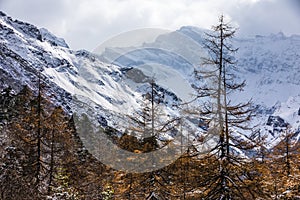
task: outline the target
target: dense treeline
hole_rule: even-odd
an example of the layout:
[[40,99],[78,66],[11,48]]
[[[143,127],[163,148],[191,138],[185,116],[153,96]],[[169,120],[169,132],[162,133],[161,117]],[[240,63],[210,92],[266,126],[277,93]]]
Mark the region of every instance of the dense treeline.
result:
[[[17,94],[10,88],[6,88],[0,93],[0,199],[6,200],[13,199],[103,199],[107,200],[138,199],[218,199],[222,200],[237,199],[300,199],[300,179],[299,144],[293,140],[294,134],[288,127],[283,131],[281,141],[273,149],[266,149],[264,137],[253,130],[248,124],[255,111],[250,102],[233,104],[230,98],[230,93],[241,90],[246,83],[235,83],[233,75],[229,73],[235,67],[234,54],[235,50],[230,44],[230,39],[234,37],[235,30],[221,17],[217,26],[213,27],[213,33],[208,33],[203,47],[208,49],[209,54],[200,67],[195,69],[195,76],[200,83],[194,86],[196,93],[195,102],[200,102],[194,107],[183,108],[190,117],[198,120],[208,128],[208,133],[214,135],[217,140],[215,147],[205,154],[199,152],[196,144],[191,144],[178,160],[170,165],[152,172],[142,173],[128,173],[114,170],[101,163],[86,150],[77,134],[73,119],[62,107],[53,104],[50,97],[46,95],[46,88],[41,84],[41,80],[36,81],[38,90],[34,92],[26,86]],[[178,130],[180,123],[180,118],[168,118],[165,123],[153,121],[164,114],[160,109],[160,98],[154,88],[154,80],[149,85],[151,89],[149,94],[145,95],[145,102],[141,111],[137,111],[137,115],[127,116],[132,122],[121,136],[115,133],[114,128],[108,127],[105,131],[112,141],[123,149],[137,153],[146,153],[157,149],[169,142],[161,140],[160,134],[170,131]],[[135,135],[148,134],[142,139]]]
[[[175,199],[221,199],[209,196],[218,183],[220,162],[218,155],[213,153],[205,155],[198,154],[196,148],[191,147],[174,163],[162,169],[152,172],[138,174],[115,171],[106,167],[95,159],[89,153],[85,151],[76,133],[71,117],[66,115],[61,107],[54,107],[43,94],[35,96],[29,88],[25,87],[19,94],[12,94],[9,88],[1,92],[1,144],[0,189],[1,199],[118,199]],[[299,144],[291,144],[293,133],[287,131],[281,141],[272,151],[265,151],[263,159],[260,155],[244,161],[239,165],[228,164],[226,171],[229,176],[239,175],[231,180],[239,177],[239,182],[228,183],[228,189],[241,194],[231,195],[231,199],[241,199],[240,195],[248,199],[297,199],[300,190],[299,151]],[[119,146],[130,151],[138,150],[142,152],[157,148],[157,142],[146,142],[125,133],[122,137],[112,137]],[[10,106],[6,104],[13,104],[13,110]],[[37,144],[40,139],[40,148]],[[221,190],[219,194],[225,194]]]
[[[221,197],[210,197],[214,193],[224,194],[220,185],[220,158],[216,151],[206,155],[198,154],[196,148],[192,147],[174,163],[162,169],[152,172],[136,174],[115,171],[106,167],[95,159],[85,150],[76,134],[75,127],[71,117],[67,115],[61,107],[54,107],[48,99],[42,93],[35,96],[29,88],[25,87],[19,94],[13,94],[9,88],[1,92],[1,144],[0,189],[1,199],[44,199],[52,197],[59,199],[144,199],[148,197],[154,199],[220,199]],[[250,159],[243,159],[235,156],[225,165],[226,175],[230,180],[226,189],[232,193],[231,199],[297,199],[300,190],[299,151],[299,143],[292,143],[293,132],[287,130],[283,135],[282,140],[276,147],[269,151],[265,150],[263,156],[258,154]],[[144,141],[126,133],[121,137],[111,137],[120,147],[129,151],[141,153],[158,148],[155,139]]]

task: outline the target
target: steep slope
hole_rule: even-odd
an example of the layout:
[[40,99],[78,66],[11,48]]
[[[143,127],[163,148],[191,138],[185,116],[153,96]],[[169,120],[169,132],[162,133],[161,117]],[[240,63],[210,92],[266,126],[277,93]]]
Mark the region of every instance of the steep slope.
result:
[[[56,37],[44,29],[39,29],[35,26],[10,18],[1,12],[0,23],[0,46],[1,50],[0,59],[0,90],[10,87],[17,93],[26,85],[37,94],[40,82],[47,99],[51,100],[54,105],[61,105],[74,121],[76,133],[87,150],[103,163],[115,169],[123,170],[130,170],[134,172],[142,172],[162,168],[178,158],[182,152],[181,144],[182,138],[179,132],[179,122],[178,118],[179,112],[177,104],[181,102],[177,95],[160,85],[152,82],[152,78],[145,75],[139,70],[134,70],[102,62],[97,55],[83,50],[79,51],[72,51],[64,41]],[[152,153],[146,154],[138,154],[124,150],[115,144],[125,131],[133,134],[142,141],[147,139],[156,143],[158,147],[163,147],[152,152],[157,154],[154,161]],[[196,136],[201,130],[188,120],[184,123],[189,127],[194,128],[193,132]],[[152,109],[156,116],[152,115],[153,123],[149,122],[148,116]],[[139,166],[145,158],[147,162],[144,167]],[[186,129],[180,133],[188,134]],[[153,127],[151,134],[149,127]],[[172,143],[166,141],[174,139]],[[151,96],[155,92],[156,96]],[[192,141],[193,136],[189,136]]]
[[[275,144],[280,136],[280,130],[285,129],[288,125],[297,133],[299,133],[300,127],[300,117],[298,113],[300,106],[300,84],[299,80],[300,70],[300,36],[294,35],[288,37],[281,33],[265,36],[259,36],[244,38],[234,38],[232,45],[239,49],[235,56],[237,61],[237,68],[232,72],[238,80],[246,80],[246,86],[241,93],[231,95],[231,101],[244,102],[252,99],[253,103],[258,106],[258,112],[253,124],[259,124],[258,129],[262,131],[268,138],[268,143],[272,146]],[[142,69],[143,71],[147,72],[144,66],[146,62],[149,65],[155,64],[161,67],[152,67],[158,70],[152,70],[152,76],[162,69],[163,67],[165,71],[176,71],[182,76],[184,80],[190,84],[195,84],[191,75],[195,66],[201,66],[201,57],[206,56],[206,51],[202,48],[205,37],[205,33],[210,31],[192,27],[182,27],[180,30],[159,36],[154,43],[147,43],[134,49],[120,49],[108,48],[101,56],[121,66],[130,66]],[[283,120],[283,123],[277,123],[269,122],[278,119]],[[170,89],[176,90],[179,84],[174,84]],[[117,57],[116,52],[121,52]],[[295,134],[295,138],[299,137]]]
[[118,111],[122,110],[126,111],[132,107],[138,107],[137,102],[140,96],[124,84],[121,79],[122,73],[119,67],[103,63],[94,55],[86,51],[74,51],[70,50],[64,40],[56,37],[45,29],[39,29],[32,25],[14,20],[2,13],[1,12],[0,25],[1,52],[0,57],[1,61],[0,66],[1,74],[0,78],[1,84],[0,89],[10,86],[18,92],[24,85],[28,85],[31,89],[36,90],[38,77],[40,73],[43,80],[49,88],[48,94],[52,93],[56,96],[54,100],[58,104],[71,104],[71,96],[76,95],[88,101],[93,101],[95,105],[101,106],[104,110]]
[[[154,77],[161,91],[165,93],[164,111],[170,115],[178,115],[178,111],[175,105],[183,101],[188,101],[193,90],[191,86],[194,82],[192,75],[194,65],[198,66],[202,58],[206,53],[202,47],[205,30],[194,27],[182,27],[180,30],[159,36],[154,43],[146,43],[138,49],[131,51],[125,50],[126,54],[116,54],[115,48],[108,49],[101,55],[94,54],[83,50],[79,51],[72,51],[63,39],[58,38],[44,29],[39,29],[32,25],[11,18],[0,12],[0,89],[10,86],[17,92],[26,84],[36,92],[39,75],[47,87],[47,93],[54,103],[62,106],[70,113],[87,113],[96,118],[95,120],[103,126],[111,126],[122,130],[126,121],[123,116],[133,113],[141,107],[143,94],[149,92],[148,83]],[[300,103],[300,84],[299,80],[300,70],[300,56],[298,50],[300,46],[300,36],[293,36],[287,37],[280,33],[275,35],[265,36],[256,36],[252,38],[235,38],[233,45],[240,48],[236,56],[239,66],[234,73],[241,80],[246,79],[247,86],[243,92],[237,96],[231,96],[235,101],[242,101],[251,98],[258,107],[258,114],[254,124],[260,123],[259,127],[267,136],[271,147],[275,144],[280,136],[280,131],[290,125],[295,132],[299,134],[300,124],[300,117],[299,113]],[[79,99],[81,106],[77,105]],[[108,61],[108,64],[102,61]]]
[[[145,94],[149,92],[151,78],[146,76],[140,71],[135,72],[128,68],[122,68],[115,65],[102,62],[97,55],[91,53],[84,50],[74,51],[70,49],[63,39],[58,38],[45,29],[39,29],[32,25],[11,18],[0,12],[0,46],[1,50],[0,55],[0,90],[10,86],[17,93],[26,85],[34,91],[37,91],[39,78],[43,85],[43,89],[55,105],[62,105],[69,114],[76,114],[77,117],[83,115],[88,116],[95,127],[101,126],[102,128],[111,127],[123,132],[130,124],[128,121],[128,116],[140,111],[145,100]],[[176,95],[160,86],[156,84],[155,89],[164,96],[162,109],[166,116],[178,116],[178,111],[175,105],[180,102]],[[137,81],[139,74],[143,81]],[[85,143],[90,143],[89,138]],[[84,132],[82,136],[85,137]]]

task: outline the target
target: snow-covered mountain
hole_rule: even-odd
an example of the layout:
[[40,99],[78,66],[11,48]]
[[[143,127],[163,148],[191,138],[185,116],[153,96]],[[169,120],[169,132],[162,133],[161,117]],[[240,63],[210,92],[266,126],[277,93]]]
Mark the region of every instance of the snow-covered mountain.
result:
[[41,72],[42,80],[51,86],[49,93],[55,93],[57,103],[67,104],[71,102],[71,95],[76,94],[87,101],[93,102],[104,109],[114,111],[125,110],[138,105],[139,94],[130,89],[126,84],[122,84],[121,77],[123,73],[119,67],[101,62],[96,56],[84,50],[78,51],[74,51],[70,49],[63,39],[57,37],[50,33],[45,29],[38,29],[37,27],[10,18],[1,13],[0,23],[1,55],[1,62],[0,66],[1,74],[1,89],[10,86],[17,91],[21,89],[22,86],[27,85],[36,91],[38,76]]
[[[231,99],[235,101],[247,102],[250,98],[258,108],[258,112],[253,124],[259,124],[260,129],[268,138],[269,144],[274,144],[279,137],[280,130],[284,130],[289,125],[296,133],[295,137],[298,137],[300,130],[300,51],[300,35],[294,35],[287,37],[281,32],[267,36],[262,36],[258,35],[247,38],[233,38],[232,45],[239,50],[235,55],[237,63],[234,73],[237,79],[246,81],[246,86],[241,93],[232,94]],[[154,43],[146,43],[132,50],[131,48],[108,48],[102,53],[102,57],[120,66],[132,66],[141,69],[146,73],[151,68],[157,68],[148,75],[156,76],[158,73],[158,80],[160,80],[160,72],[163,65],[164,70],[170,68],[182,76],[186,82],[192,85],[194,81],[191,75],[195,66],[201,66],[201,58],[206,55],[206,51],[202,48],[206,30],[200,29],[196,27],[182,27],[180,30],[159,36]],[[168,85],[170,89],[176,90],[178,83],[172,86]],[[274,123],[279,120],[283,123]],[[191,91],[187,89],[184,91]],[[160,65],[160,67],[155,66]]]
[[[40,29],[32,25],[10,18],[0,11],[0,90],[10,86],[17,92],[26,84],[36,92],[38,76],[41,76],[43,81],[47,86],[46,92],[55,104],[62,105],[70,114],[76,112],[82,113],[84,112],[97,117],[97,121],[103,126],[109,126],[122,129],[126,120],[122,116],[133,113],[141,107],[142,99],[152,77],[155,77],[158,89],[165,94],[164,111],[167,115],[178,115],[176,105],[182,101],[188,101],[190,95],[193,91],[190,85],[194,82],[191,76],[193,67],[200,64],[201,59],[206,53],[201,46],[204,30],[193,27],[184,27],[177,31],[159,36],[154,43],[146,43],[137,51],[132,51],[124,56],[111,57],[117,49],[108,49],[101,56],[84,50],[76,51],[71,50],[63,39],[56,37],[45,29]],[[260,128],[266,132],[270,141],[276,141],[279,137],[276,130],[289,124],[299,132],[300,126],[300,77],[300,36],[293,36],[287,37],[280,33],[275,35],[265,36],[256,36],[252,38],[239,38],[234,40],[234,45],[239,48],[237,55],[239,69],[234,73],[241,79],[246,79],[247,85],[244,92],[236,98],[240,100],[251,98],[258,106],[260,112],[257,119],[261,122]],[[277,121],[283,121],[283,123],[274,123]]]
[[[149,92],[151,78],[133,70],[102,62],[99,56],[84,50],[74,51],[70,49],[63,39],[56,37],[45,29],[39,29],[32,25],[11,18],[0,12],[0,90],[10,87],[17,93],[26,85],[37,93],[39,78],[43,84],[43,90],[54,105],[62,105],[66,112],[70,114],[74,114],[75,123],[78,133],[86,148],[90,150],[95,146],[90,134],[87,138],[86,124],[82,125],[80,123],[86,115],[93,123],[89,130],[96,137],[101,137],[93,128],[98,130],[99,126],[105,129],[111,127],[119,131],[123,131],[132,125],[127,116],[137,114],[143,105],[145,93]],[[164,95],[162,111],[166,119],[170,116],[178,116],[178,111],[175,106],[180,102],[177,96],[173,93],[156,84],[155,87],[156,91]],[[171,135],[166,134],[159,136],[163,139],[168,139]]]

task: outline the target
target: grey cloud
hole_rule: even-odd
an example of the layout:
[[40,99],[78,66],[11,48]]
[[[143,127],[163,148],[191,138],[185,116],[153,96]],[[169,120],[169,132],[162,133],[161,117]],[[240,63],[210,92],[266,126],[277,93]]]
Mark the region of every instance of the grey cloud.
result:
[[255,3],[248,3],[252,1],[246,0],[166,0],[162,1],[158,0],[149,1],[143,0],[48,0],[0,0],[0,6],[3,11],[15,18],[32,23],[40,27],[45,27],[58,36],[64,38],[73,49],[85,49],[92,50],[106,39],[119,33],[139,28],[150,27],[173,29],[177,29],[184,25],[194,25],[208,28],[219,13],[223,13],[229,15],[233,21],[240,25],[238,33],[242,35],[268,34],[282,31],[286,34],[300,33],[299,21],[300,16],[299,12],[300,4],[299,0],[259,0]]
[[299,16],[293,7],[293,2],[288,0],[283,1],[277,0],[270,1],[264,0],[266,1],[261,1],[254,5],[249,7],[245,7],[241,9],[237,10],[231,11],[231,15],[234,20],[237,21],[240,27],[239,32],[242,35],[257,35],[255,34],[267,35],[271,33],[276,33],[281,31],[288,35],[295,34],[293,33],[300,34]]
[[4,7],[7,12],[7,14],[12,15],[21,19],[31,21],[39,24],[48,23],[52,21],[59,21],[64,15],[64,13],[67,8],[67,6],[66,1],[62,0],[63,1],[40,0],[42,1],[30,0],[23,1],[21,0],[2,0],[1,6],[2,8]]

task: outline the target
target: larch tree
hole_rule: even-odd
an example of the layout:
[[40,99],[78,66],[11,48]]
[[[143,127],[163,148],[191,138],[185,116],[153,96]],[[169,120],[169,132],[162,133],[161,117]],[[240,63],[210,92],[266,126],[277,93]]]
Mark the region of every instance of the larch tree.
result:
[[13,116],[7,123],[7,134],[11,142],[10,146],[15,146],[20,154],[19,157],[19,162],[21,162],[21,166],[20,171],[22,171],[22,178],[31,185],[27,193],[34,195],[37,199],[45,194],[45,181],[48,173],[47,164],[43,159],[47,157],[43,153],[43,147],[45,143],[45,134],[43,126],[43,120],[47,117],[47,112],[44,106],[49,103],[46,98],[43,97],[41,80],[39,76],[37,83],[37,93],[36,97],[29,87],[25,86],[14,98],[14,107]]
[[[177,131],[178,132],[180,119],[177,117],[173,117],[167,114],[162,108],[162,106],[165,100],[164,97],[164,91],[155,83],[154,79],[149,81],[150,88],[149,86],[147,93],[142,97],[144,98],[140,109],[136,110],[134,114],[128,116],[131,122],[127,130],[129,135],[137,135],[137,138],[142,138],[138,140],[140,144],[140,149],[136,149],[138,153],[142,152],[145,153],[149,152],[154,151],[167,145],[169,141],[162,139],[165,135],[169,135]],[[159,169],[155,171],[148,172],[141,174],[138,185],[139,185],[139,191],[129,188],[132,192],[132,196],[139,196],[141,192],[145,195],[143,198],[156,198],[160,199],[167,196],[171,194],[170,189],[171,180],[170,179],[170,173],[164,169]],[[127,144],[128,148],[132,151],[132,148],[138,146],[135,144]],[[130,142],[133,142],[132,137],[125,135],[126,137],[131,138]],[[151,158],[154,159],[160,159],[158,158]]]
[[200,104],[198,111],[192,113],[200,116],[200,120],[205,122],[209,125],[208,132],[214,135],[217,141],[216,144],[208,154],[204,156],[203,160],[212,159],[217,163],[211,165],[199,179],[199,189],[202,193],[202,199],[220,199],[224,200],[235,199],[254,199],[260,195],[260,190],[254,189],[253,176],[251,166],[243,154],[247,150],[254,148],[256,144],[253,139],[249,122],[253,115],[253,108],[250,101],[245,103],[231,99],[233,93],[242,90],[245,85],[245,82],[238,83],[235,76],[231,73],[237,68],[234,53],[239,49],[233,48],[231,42],[236,30],[228,23],[224,22],[224,18],[222,14],[217,25],[212,27],[212,32],[206,33],[206,37],[204,43],[204,48],[207,49],[208,56],[203,59],[202,66],[195,69],[195,77],[199,83],[194,86],[197,93],[197,100]]
[[[11,193],[17,199],[23,199],[32,196],[37,197],[38,195],[37,188],[31,186],[36,182],[35,180],[36,170],[35,166],[36,160],[36,156],[34,148],[35,144],[34,145],[35,140],[33,137],[36,127],[36,115],[32,112],[33,106],[34,97],[32,92],[29,88],[25,86],[13,99],[10,100],[14,102],[14,113],[12,118],[7,121],[5,133],[8,138],[7,150],[5,154],[10,159],[5,159],[4,163],[8,162],[11,166],[3,170],[5,170],[4,174],[9,174],[20,175],[18,176],[12,176],[8,179],[3,181],[10,185],[14,183],[21,183],[21,185],[17,184],[12,188]],[[7,191],[2,191],[5,197]],[[11,159],[14,160],[14,163],[10,162]]]
[[140,109],[135,111],[135,113],[131,115],[128,115],[129,120],[131,123],[127,129],[130,134],[135,134],[139,137],[143,138],[144,147],[143,152],[149,152],[154,150],[160,147],[157,141],[166,142],[168,141],[162,141],[161,138],[165,134],[169,133],[179,127],[179,118],[169,116],[163,109],[162,105],[164,101],[164,91],[159,91],[159,86],[155,82],[153,78],[149,83],[150,85],[149,91],[144,95],[142,104]]
[[298,141],[294,138],[295,134],[291,129],[287,127],[283,132],[280,142],[270,151],[266,165],[268,171],[265,175],[265,180],[263,183],[267,191],[267,192],[271,194],[273,199],[292,199],[299,198],[299,193],[300,189],[299,187],[300,183],[299,154],[299,146]]
[[47,184],[46,182],[47,188],[47,194],[51,194],[53,189],[53,188],[60,187],[55,183],[57,178],[56,178],[60,168],[63,168],[63,163],[67,163],[68,159],[67,160],[68,156],[64,156],[64,152],[67,151],[67,141],[66,136],[68,133],[68,120],[64,111],[61,107],[56,107],[53,111],[50,116],[46,118],[44,122],[45,140],[43,141],[44,147],[42,152],[48,155],[44,162],[47,164]]
[[15,96],[12,92],[12,88],[6,88],[1,91],[0,96],[0,158],[0,199],[23,199],[29,197],[28,193],[29,193],[30,188],[27,186],[26,181],[23,175],[22,162],[22,152],[18,145],[10,141],[12,138],[10,134],[9,124],[13,117],[16,112],[14,108]]

